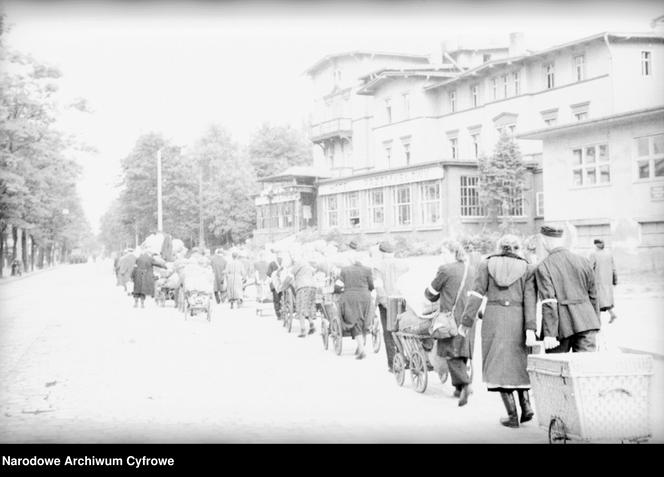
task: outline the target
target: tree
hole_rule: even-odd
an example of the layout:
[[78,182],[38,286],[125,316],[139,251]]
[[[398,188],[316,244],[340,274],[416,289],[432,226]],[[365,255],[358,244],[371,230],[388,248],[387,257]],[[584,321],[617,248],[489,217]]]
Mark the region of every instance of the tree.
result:
[[479,196],[480,202],[490,222],[504,230],[509,229],[516,211],[523,206],[523,193],[526,189],[526,169],[518,145],[508,134],[502,133],[494,149],[493,155],[486,157],[481,157],[478,162],[479,178]]
[[262,124],[252,137],[247,149],[249,160],[256,172],[257,178],[261,178],[276,174],[291,166],[304,165],[311,165],[313,160],[311,144],[304,134],[289,125],[272,125],[266,122]]
[[[70,157],[76,146],[73,140],[55,128],[55,121],[62,110],[59,105],[57,80],[62,76],[58,69],[38,62],[29,56],[11,50],[0,44],[0,61],[3,66],[0,76],[0,116],[2,123],[0,130],[0,234],[0,257],[4,258],[4,234],[9,229],[15,237],[17,228],[27,230],[40,248],[49,247],[47,258],[52,258],[55,242],[63,245],[62,253],[66,254],[80,237],[73,237],[69,224],[74,222],[85,229],[87,224],[75,188],[80,169],[74,160]],[[80,98],[69,106],[77,110],[84,110],[87,104]],[[4,15],[1,15],[0,43],[4,40],[3,35],[6,31]],[[64,220],[62,212],[65,208],[73,212]],[[17,258],[15,240],[13,258]]]
[[238,148],[227,131],[218,125],[211,125],[193,147],[192,159],[203,172],[203,191],[204,227],[208,235],[207,241],[219,244],[236,243],[249,237],[255,225],[255,215],[253,196],[258,191],[255,179],[255,173],[247,157],[238,152]]

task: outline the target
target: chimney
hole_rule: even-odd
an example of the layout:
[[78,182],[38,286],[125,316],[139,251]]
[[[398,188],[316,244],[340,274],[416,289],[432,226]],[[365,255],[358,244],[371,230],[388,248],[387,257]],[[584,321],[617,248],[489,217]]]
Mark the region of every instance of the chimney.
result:
[[444,56],[447,51],[447,42],[443,41],[435,45],[431,53],[430,59],[431,63],[435,65],[439,65],[446,62]]
[[522,32],[514,32],[509,34],[509,51],[508,53],[509,57],[519,56],[526,53],[524,35]]

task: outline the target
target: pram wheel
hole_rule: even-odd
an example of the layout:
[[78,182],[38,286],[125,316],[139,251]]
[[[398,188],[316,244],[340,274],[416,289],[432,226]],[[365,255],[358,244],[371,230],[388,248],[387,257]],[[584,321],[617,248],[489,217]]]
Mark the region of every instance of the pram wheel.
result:
[[550,422],[548,434],[550,444],[565,444],[568,439],[564,422],[558,417],[553,417]]
[[416,391],[422,393],[425,391],[428,383],[428,372],[426,360],[420,352],[416,352],[411,357],[410,369],[412,381]]
[[401,353],[396,353],[393,359],[393,364],[392,368],[398,385],[403,386],[405,379],[405,359]]

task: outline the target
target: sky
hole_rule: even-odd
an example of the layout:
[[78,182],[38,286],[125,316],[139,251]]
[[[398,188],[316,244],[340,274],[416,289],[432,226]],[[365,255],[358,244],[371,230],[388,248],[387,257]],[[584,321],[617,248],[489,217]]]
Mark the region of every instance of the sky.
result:
[[254,130],[264,121],[303,127],[313,102],[309,80],[303,72],[320,58],[331,53],[359,49],[430,54],[441,41],[472,37],[487,44],[498,42],[506,46],[509,32],[524,32],[527,48],[538,49],[604,31],[648,31],[650,21],[664,12],[659,2],[633,1],[539,2],[469,1],[333,2],[167,2],[5,1],[1,4],[11,28],[6,40],[9,46],[62,69],[61,96],[87,99],[93,112],[88,115],[67,115],[60,120],[60,127],[96,148],[99,152],[78,157],[84,171],[78,187],[92,228],[98,232],[99,219],[116,195],[121,162],[142,132],[158,131],[179,145],[192,144],[208,124],[217,123],[226,127],[240,144],[246,144]]

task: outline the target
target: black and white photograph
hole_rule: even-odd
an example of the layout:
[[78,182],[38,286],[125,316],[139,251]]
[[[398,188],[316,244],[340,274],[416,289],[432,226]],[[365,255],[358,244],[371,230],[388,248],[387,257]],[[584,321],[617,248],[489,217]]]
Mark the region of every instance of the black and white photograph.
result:
[[[664,444],[664,4],[652,1],[395,1],[192,1],[4,1],[0,6],[0,444]],[[137,454],[112,461],[83,456],[51,464],[18,456],[11,445],[2,449],[2,471],[20,467],[169,467],[155,455]]]

